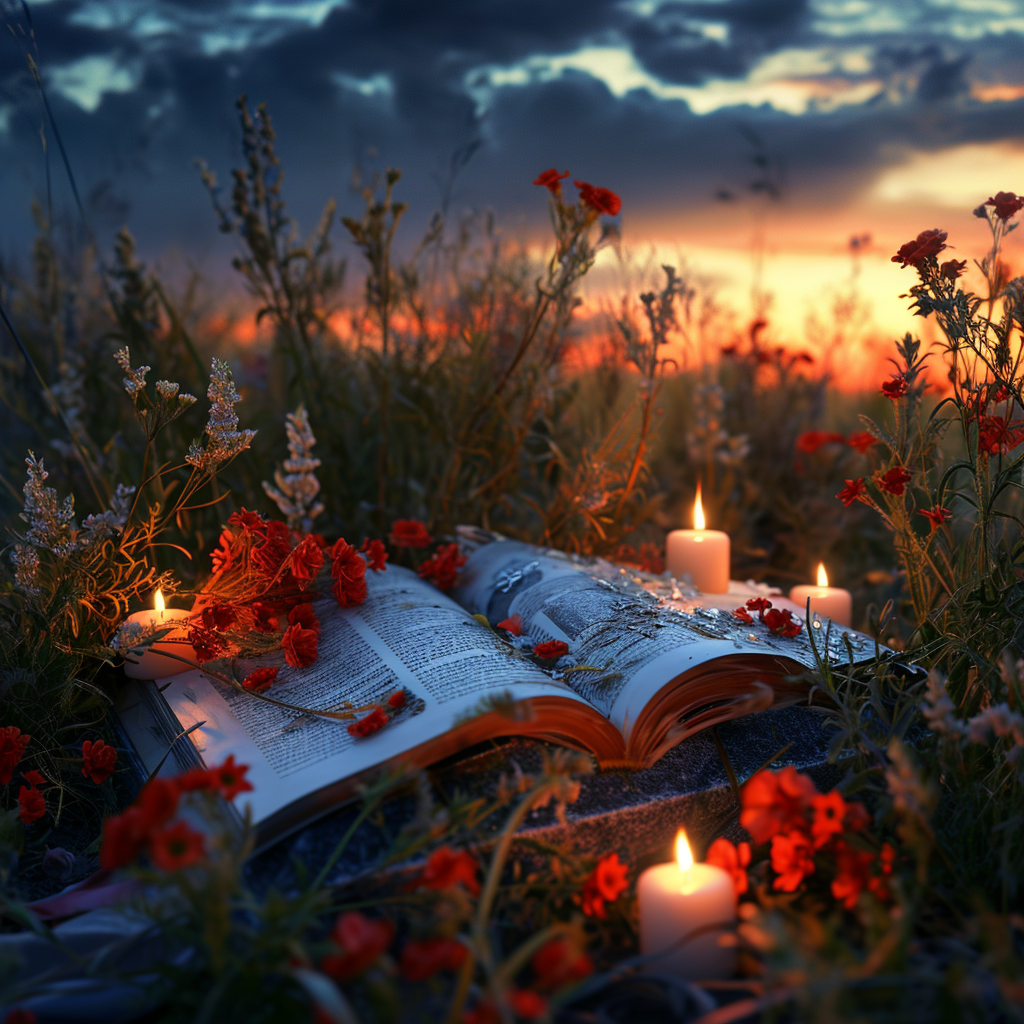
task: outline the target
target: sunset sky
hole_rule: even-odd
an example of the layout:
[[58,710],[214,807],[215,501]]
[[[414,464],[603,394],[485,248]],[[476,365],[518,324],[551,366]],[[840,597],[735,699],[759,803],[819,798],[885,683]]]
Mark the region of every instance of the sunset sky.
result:
[[[544,239],[547,203],[530,180],[550,165],[621,194],[623,242],[636,259],[686,260],[744,314],[751,284],[751,240],[760,230],[765,252],[764,285],[776,294],[773,316],[778,329],[797,338],[808,311],[827,308],[826,290],[850,279],[849,237],[872,236],[860,259],[860,286],[875,302],[875,320],[888,332],[902,331],[910,323],[899,295],[913,280],[888,259],[898,245],[924,228],[945,227],[959,257],[981,255],[984,225],[970,210],[998,189],[1024,192],[1024,0],[589,0],[584,4],[548,0],[105,0],[29,0],[27,16],[19,0],[0,0],[5,26],[0,44],[0,254],[24,257],[31,236],[30,199],[46,193],[41,104],[24,55],[36,58],[73,166],[101,239],[127,222],[149,259],[178,251],[212,273],[227,263],[193,160],[204,156],[224,181],[240,159],[234,102],[240,92],[269,105],[277,129],[290,211],[307,231],[331,195],[348,214],[360,209],[351,187],[352,166],[403,168],[399,196],[412,204],[403,243],[407,246],[439,204],[454,152],[478,145],[450,190],[450,212],[493,208],[509,233]],[[56,204],[70,210],[70,196],[47,128]],[[1024,244],[1014,235],[1007,255],[1024,273]],[[606,267],[601,286],[615,287],[613,268]],[[769,180],[776,196],[751,187]]]

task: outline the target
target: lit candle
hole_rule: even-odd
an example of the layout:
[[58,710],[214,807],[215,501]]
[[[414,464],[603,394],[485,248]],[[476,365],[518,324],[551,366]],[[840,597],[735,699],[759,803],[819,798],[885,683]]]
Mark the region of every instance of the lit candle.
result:
[[669,573],[678,579],[688,574],[697,588],[705,594],[726,594],[729,588],[730,572],[730,543],[728,535],[721,531],[705,529],[705,520],[701,498],[701,488],[698,482],[694,511],[694,530],[672,530],[667,537],[666,563]]
[[669,972],[693,980],[711,980],[731,977],[735,970],[735,947],[720,940],[732,930],[735,923],[736,895],[733,880],[727,872],[714,865],[695,863],[684,830],[679,830],[676,842],[676,861],[651,867],[640,876],[637,887],[640,923],[641,952],[645,955],[665,954],[652,961],[651,970]]
[[183,609],[167,609],[161,590],[155,592],[153,609],[128,615],[127,622],[138,622],[146,627],[166,628],[180,622],[182,626],[174,628],[165,637],[149,646],[140,657],[128,654],[124,668],[127,677],[139,679],[158,679],[185,671],[189,666],[178,659],[185,659],[192,665],[196,665],[195,652],[188,640],[186,624],[190,613]]
[[800,585],[793,588],[790,593],[790,600],[806,609],[808,598],[810,601],[810,612],[829,618],[841,625],[848,627],[852,625],[852,598],[850,592],[844,589],[829,586],[827,574],[823,563],[818,566],[816,586]]

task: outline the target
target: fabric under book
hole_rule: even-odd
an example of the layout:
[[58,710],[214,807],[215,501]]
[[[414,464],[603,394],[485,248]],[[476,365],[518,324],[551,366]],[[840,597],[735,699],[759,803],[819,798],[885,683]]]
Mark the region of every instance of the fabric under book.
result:
[[[665,582],[639,576],[600,560],[585,561],[512,541],[496,540],[476,546],[450,596],[397,565],[368,575],[369,595],[363,606],[343,610],[330,598],[314,605],[322,624],[319,659],[307,669],[282,668],[269,696],[308,710],[304,713],[275,706],[195,670],[133,689],[119,709],[123,727],[150,771],[171,748],[179,769],[220,762],[229,755],[248,765],[254,790],[235,802],[249,808],[261,847],[352,796],[361,778],[388,765],[426,766],[484,741],[511,735],[547,740],[593,753],[601,767],[648,767],[679,742],[703,728],[773,706],[807,700],[808,686],[801,676],[820,657],[836,663],[869,659],[876,649],[872,638],[814,620],[814,648],[805,630],[793,639],[775,635],[763,623],[743,624],[731,615],[732,607],[702,608]],[[308,713],[363,706],[404,689],[406,700],[381,731],[363,738],[349,734],[348,723]],[[563,640],[570,652],[552,667],[530,656],[536,643]],[[518,614],[523,634],[515,638],[496,625]]]

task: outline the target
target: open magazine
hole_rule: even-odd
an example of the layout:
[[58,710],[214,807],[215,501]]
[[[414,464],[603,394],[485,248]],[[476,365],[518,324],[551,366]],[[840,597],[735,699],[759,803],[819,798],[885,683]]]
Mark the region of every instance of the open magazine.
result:
[[[218,763],[230,755],[249,766],[254,790],[235,803],[248,804],[261,846],[351,796],[360,777],[387,764],[428,765],[481,742],[509,735],[540,738],[591,752],[602,767],[647,767],[689,735],[714,724],[807,696],[807,685],[795,678],[817,658],[806,630],[792,639],[771,633],[763,624],[739,622],[731,607],[703,608],[663,581],[639,576],[600,560],[585,561],[512,541],[496,540],[479,545],[469,558],[456,589],[449,596],[400,566],[372,576],[365,604],[342,610],[331,598],[314,605],[322,624],[319,659],[307,669],[283,668],[272,690],[277,700],[313,711],[363,706],[390,691],[404,690],[405,701],[379,733],[353,737],[345,722],[275,706],[192,670],[161,683],[142,683],[120,707],[121,724],[151,771],[171,746],[180,768]],[[875,649],[872,639],[816,619],[811,624],[818,656],[836,662],[870,659]],[[551,664],[530,657],[536,643],[563,640],[570,652]],[[523,634],[516,638],[497,624],[518,614]]]

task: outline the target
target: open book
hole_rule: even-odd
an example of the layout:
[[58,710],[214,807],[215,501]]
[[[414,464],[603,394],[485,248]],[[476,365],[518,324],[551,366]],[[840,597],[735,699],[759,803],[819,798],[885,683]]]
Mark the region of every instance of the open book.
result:
[[[281,701],[317,711],[361,706],[404,688],[407,700],[381,731],[362,739],[351,735],[345,722],[276,707],[195,671],[139,686],[120,708],[121,723],[151,771],[177,736],[172,748],[180,768],[220,762],[230,754],[249,767],[254,790],[235,802],[249,805],[261,847],[351,795],[361,775],[393,762],[422,767],[490,739],[511,735],[541,738],[591,752],[603,767],[646,767],[696,730],[778,704],[806,699],[807,685],[793,678],[816,661],[807,632],[793,638],[778,637],[760,623],[742,624],[730,612],[744,597],[706,609],[664,581],[642,577],[600,560],[584,561],[512,541],[496,540],[476,547],[450,597],[400,566],[367,575],[369,594],[365,604],[343,611],[331,598],[315,605],[322,624],[319,659],[307,669],[283,668],[269,695]],[[815,620],[812,624],[818,655],[834,662],[868,659],[876,649],[871,638]],[[534,644],[562,640],[570,652],[553,664],[531,658]],[[522,636],[515,638],[496,625],[516,614],[522,621]]]

